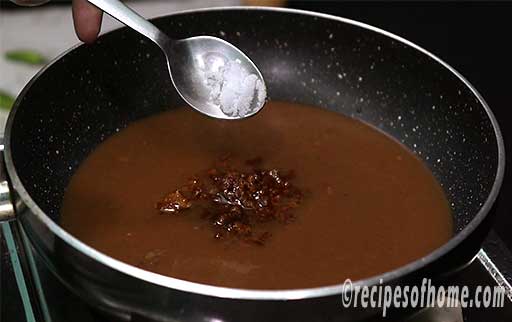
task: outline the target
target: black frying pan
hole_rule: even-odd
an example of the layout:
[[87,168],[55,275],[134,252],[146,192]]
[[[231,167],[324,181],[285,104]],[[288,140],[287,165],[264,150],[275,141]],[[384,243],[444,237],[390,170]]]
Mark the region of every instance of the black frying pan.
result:
[[[472,260],[489,228],[491,207],[497,195],[504,173],[504,147],[497,123],[489,108],[477,92],[462,76],[441,60],[410,42],[368,25],[327,15],[280,9],[257,9],[230,8],[184,12],[153,20],[157,26],[175,38],[204,34],[222,37],[238,46],[252,58],[264,74],[271,99],[314,105],[348,115],[372,124],[395,137],[425,161],[444,188],[454,213],[455,235],[448,243],[420,260],[390,272],[360,281],[360,285],[387,284],[411,284],[423,277],[439,277],[458,270]],[[79,46],[69,51],[40,72],[21,93],[9,118],[6,135],[5,162],[17,219],[11,226],[21,228],[50,269],[71,289],[95,307],[126,318],[135,315],[163,321],[209,321],[214,318],[224,321],[328,321],[363,318],[379,311],[341,307],[341,285],[301,290],[261,291],[221,288],[187,282],[157,275],[119,262],[81,243],[59,227],[59,209],[66,185],[80,162],[104,139],[133,121],[183,103],[173,88],[164,65],[164,58],[156,47],[131,30],[123,29],[107,34],[92,46]]]

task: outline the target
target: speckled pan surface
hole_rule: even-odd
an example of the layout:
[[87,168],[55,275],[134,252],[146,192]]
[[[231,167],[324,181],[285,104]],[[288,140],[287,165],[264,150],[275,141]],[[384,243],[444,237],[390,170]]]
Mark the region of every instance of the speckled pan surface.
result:
[[[461,231],[471,222],[472,227],[456,237],[449,246],[407,267],[393,272],[394,276],[407,273],[430,262],[452,250],[474,229],[487,214],[496,196],[503,176],[504,156],[503,142],[494,117],[476,91],[449,67],[421,49],[397,37],[366,25],[329,16],[284,10],[250,9],[232,9],[189,12],[156,19],[155,24],[173,37],[180,38],[201,34],[214,35],[232,42],[250,56],[264,75],[271,99],[299,102],[333,110],[368,122],[401,141],[427,163],[446,191],[454,213],[457,231]],[[155,46],[131,30],[122,29],[105,35],[94,45],[77,47],[56,61],[35,79],[22,93],[8,122],[7,163],[17,194],[26,202],[25,190],[40,209],[57,222],[60,203],[69,178],[80,163],[102,140],[140,118],[184,104],[173,89],[164,65],[164,58]],[[255,292],[246,298],[278,298],[264,292]],[[295,293],[294,298],[334,293],[333,289],[326,293]],[[165,278],[154,283],[167,286],[172,285],[172,279]],[[215,294],[204,288],[204,294]]]
[[[242,10],[236,15],[224,13],[213,23],[204,23],[200,13],[176,16],[173,20],[159,19],[156,24],[175,38],[202,34],[214,35],[232,42],[251,56],[262,70],[269,85],[269,98],[311,104],[340,112],[368,122],[397,138],[420,156],[428,164],[447,192],[455,212],[463,214],[462,223],[457,225],[459,229],[473,217],[485,201],[495,179],[498,161],[495,131],[477,96],[450,71],[419,51],[389,37],[348,24],[336,23],[313,16],[265,12],[258,15]],[[26,187],[42,209],[51,215],[57,214],[64,187],[73,171],[96,144],[134,120],[182,104],[173,89],[163,66],[163,57],[152,43],[131,31],[124,30],[107,34],[96,45],[89,47],[81,46],[56,62],[33,85],[20,105],[31,107],[17,110],[16,117],[29,119],[15,124],[12,130],[13,154],[17,155],[15,148],[21,147],[29,158],[15,157],[16,167],[34,171],[20,174],[23,182],[47,182],[47,191],[42,190],[40,198]],[[279,15],[278,24],[272,15]]]

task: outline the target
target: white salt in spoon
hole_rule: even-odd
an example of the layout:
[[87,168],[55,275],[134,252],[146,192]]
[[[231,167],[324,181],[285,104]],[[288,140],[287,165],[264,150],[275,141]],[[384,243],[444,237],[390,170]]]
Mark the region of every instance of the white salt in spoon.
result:
[[97,7],[116,19],[147,37],[159,46],[165,54],[169,73],[173,84],[180,96],[191,106],[198,111],[211,117],[223,119],[240,119],[254,115],[264,106],[267,94],[264,79],[256,66],[245,54],[232,44],[219,38],[208,36],[199,36],[176,40],[170,38],[155,26],[149,22],[118,0],[87,0]]

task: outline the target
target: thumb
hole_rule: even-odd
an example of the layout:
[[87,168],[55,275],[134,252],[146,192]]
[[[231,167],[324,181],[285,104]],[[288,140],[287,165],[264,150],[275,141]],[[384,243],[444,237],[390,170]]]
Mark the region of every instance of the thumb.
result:
[[79,39],[86,43],[91,43],[95,41],[99,33],[101,28],[102,16],[102,11],[97,8],[86,0],[73,0],[72,5],[72,11],[75,30]]

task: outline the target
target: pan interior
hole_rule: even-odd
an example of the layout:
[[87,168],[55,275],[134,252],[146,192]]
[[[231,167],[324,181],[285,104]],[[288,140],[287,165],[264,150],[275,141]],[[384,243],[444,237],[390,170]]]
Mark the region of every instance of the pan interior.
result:
[[[271,99],[314,105],[351,116],[373,125],[394,137],[411,149],[429,166],[446,193],[454,215],[454,227],[458,231],[464,228],[478,212],[490,192],[496,176],[498,164],[497,140],[492,124],[482,104],[470,89],[453,73],[425,54],[385,35],[340,21],[288,12],[240,10],[187,13],[158,19],[154,22],[170,35],[177,38],[203,34],[218,36],[238,46],[252,58],[264,75]],[[184,104],[172,87],[162,55],[156,47],[131,30],[122,29],[105,35],[95,45],[78,47],[54,63],[34,81],[19,102],[10,130],[12,159],[22,183],[32,199],[56,222],[63,195],[70,178],[82,160],[103,140],[135,120]]]

